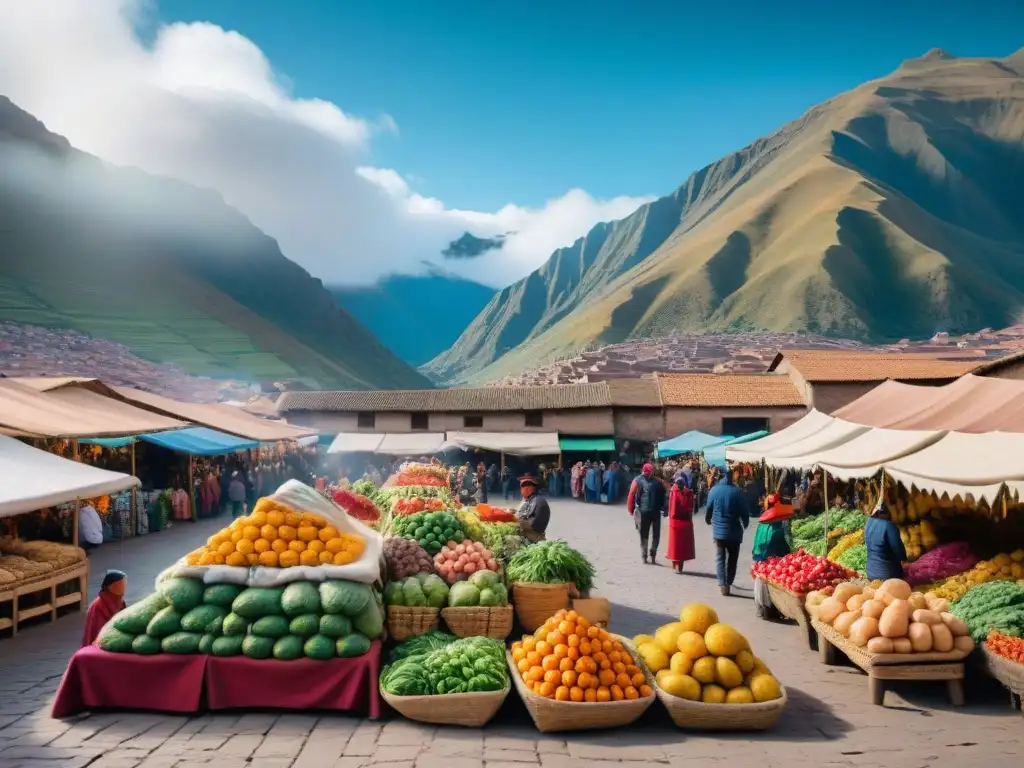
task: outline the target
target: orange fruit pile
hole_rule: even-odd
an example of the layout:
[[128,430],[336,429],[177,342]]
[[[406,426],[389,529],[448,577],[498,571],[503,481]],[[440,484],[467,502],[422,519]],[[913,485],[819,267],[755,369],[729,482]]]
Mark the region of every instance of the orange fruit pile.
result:
[[594,625],[574,611],[560,610],[533,634],[513,643],[511,650],[512,657],[525,683],[534,693],[556,701],[575,702],[605,702],[646,697],[654,695],[644,673],[635,663],[628,650],[604,629]]
[[229,526],[210,537],[206,545],[195,550],[185,557],[188,565],[214,565],[279,567],[332,565],[346,565],[360,559],[365,549],[365,540],[357,534],[340,532],[321,516],[303,513],[267,498],[261,498],[250,515],[234,520]]

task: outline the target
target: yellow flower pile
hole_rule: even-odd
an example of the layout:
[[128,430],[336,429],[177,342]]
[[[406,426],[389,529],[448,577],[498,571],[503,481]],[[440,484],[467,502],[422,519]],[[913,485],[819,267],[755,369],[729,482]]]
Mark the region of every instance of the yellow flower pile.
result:
[[994,581],[1006,581],[1024,578],[1024,549],[1018,549],[1011,553],[1000,553],[990,560],[981,561],[971,570],[951,577],[936,585],[930,591],[935,595],[953,601],[957,600],[975,586]]
[[231,525],[210,537],[206,545],[188,554],[185,561],[190,565],[264,566],[285,568],[294,566],[345,565],[355,562],[361,557],[365,549],[364,538],[356,534],[340,532],[321,516],[299,512],[292,508],[268,498],[261,498],[250,515],[234,520]]

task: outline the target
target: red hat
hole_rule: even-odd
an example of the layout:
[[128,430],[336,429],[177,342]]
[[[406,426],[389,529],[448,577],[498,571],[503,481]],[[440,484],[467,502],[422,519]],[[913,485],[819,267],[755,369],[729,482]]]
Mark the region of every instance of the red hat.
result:
[[757,519],[761,523],[765,523],[783,520],[793,516],[796,513],[791,504],[783,504],[777,494],[771,494],[767,499],[772,506]]
[[539,480],[533,475],[528,473],[518,478],[520,486],[530,484],[535,486],[539,486]]
[[653,473],[654,469],[652,463],[645,463],[642,467],[642,474],[649,474]]

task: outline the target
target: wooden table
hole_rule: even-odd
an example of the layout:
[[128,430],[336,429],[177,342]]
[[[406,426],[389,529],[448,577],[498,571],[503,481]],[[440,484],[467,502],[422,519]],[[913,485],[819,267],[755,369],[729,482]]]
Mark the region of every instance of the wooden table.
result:
[[811,619],[806,609],[805,604],[806,595],[793,592],[770,581],[766,580],[773,604],[778,611],[784,617],[797,622],[806,634],[810,650],[815,650],[817,640],[815,631],[811,625]]
[[964,702],[964,660],[968,654],[961,651],[946,653],[885,654],[870,653],[854,644],[832,627],[812,618],[811,623],[818,636],[818,650],[823,664],[832,665],[836,663],[838,650],[868,675],[870,693],[873,705],[882,705],[888,681],[944,681],[953,706],[962,706]]

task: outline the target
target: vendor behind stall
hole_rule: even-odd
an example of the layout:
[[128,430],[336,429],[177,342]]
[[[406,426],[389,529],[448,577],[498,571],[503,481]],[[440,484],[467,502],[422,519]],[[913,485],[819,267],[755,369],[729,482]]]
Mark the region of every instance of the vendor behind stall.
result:
[[543,540],[550,518],[550,508],[547,500],[540,496],[538,492],[539,481],[532,475],[527,474],[519,479],[521,493],[524,500],[517,514],[523,536],[532,542]]
[[[761,562],[771,557],[783,557],[791,552],[791,542],[789,530],[789,521],[795,512],[791,504],[785,504],[778,493],[772,493],[765,500],[766,510],[759,518],[753,541],[752,561]],[[766,580],[757,578],[754,585],[754,595],[757,617],[764,618],[775,611]]]
[[897,526],[892,522],[890,514],[884,500],[880,499],[864,528],[864,542],[867,553],[866,573],[869,580],[901,579],[904,577],[903,564],[907,559],[907,554]]
[[101,584],[100,592],[88,609],[82,643],[82,647],[90,646],[95,642],[105,624],[117,613],[127,607],[124,599],[127,583],[126,574],[116,570],[108,570]]

